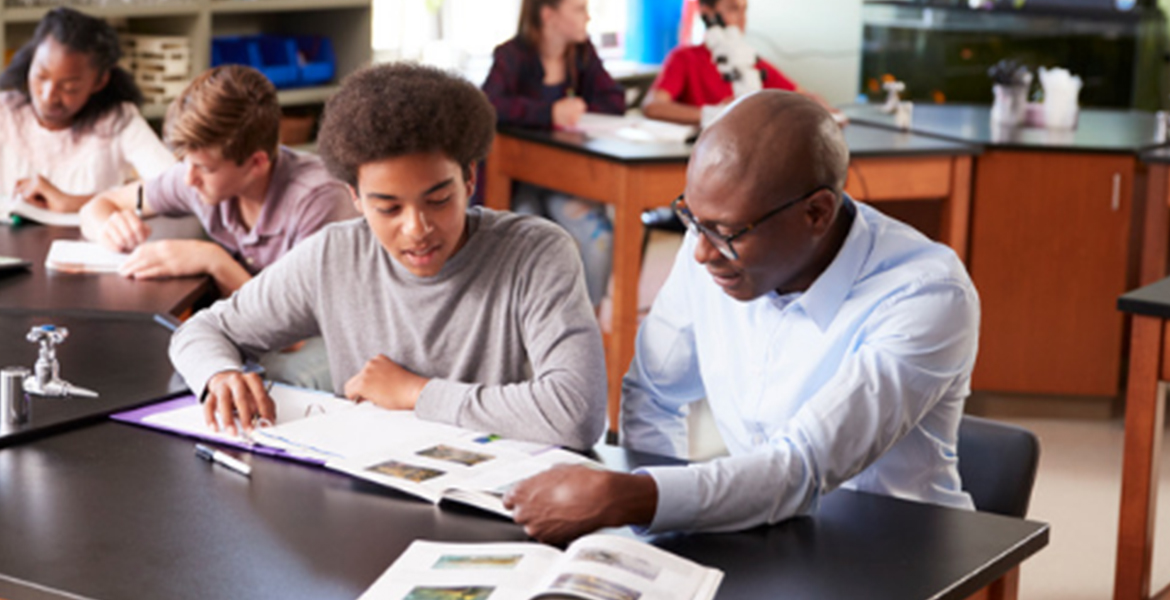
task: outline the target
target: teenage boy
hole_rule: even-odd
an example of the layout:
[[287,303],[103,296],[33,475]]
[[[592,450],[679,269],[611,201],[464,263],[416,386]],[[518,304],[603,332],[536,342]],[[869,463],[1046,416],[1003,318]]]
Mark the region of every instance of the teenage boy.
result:
[[[81,209],[82,233],[88,238],[116,251],[133,251],[120,272],[127,277],[150,279],[206,274],[212,277],[225,298],[326,223],[356,217],[344,184],[332,178],[318,157],[298,153],[279,145],[280,109],[273,84],[256,69],[232,64],[211,69],[197,77],[169,107],[163,135],[182,161],[153,179],[101,193]],[[299,386],[332,389],[320,339],[308,339],[258,358],[272,378]],[[211,240],[165,240],[146,242],[151,228],[141,218],[156,214],[198,217]]]
[[[213,69],[198,76],[169,107],[164,128],[165,140],[183,160],[156,178],[103,193],[86,204],[81,211],[83,235],[116,251],[134,251],[121,271],[125,276],[144,279],[209,274],[226,297],[294,246],[329,222],[356,217],[343,184],[332,178],[320,159],[278,145],[280,109],[272,82],[253,68],[230,64]],[[151,228],[141,218],[156,214],[171,216],[196,215],[213,241],[171,240],[145,242]]]
[[175,332],[170,357],[192,390],[204,398],[207,425],[236,433],[236,418],[248,430],[256,416],[273,419],[276,411],[258,375],[241,371],[241,354],[261,354],[309,336],[324,336],[336,393],[391,409],[413,409],[420,418],[527,440],[587,449],[597,441],[604,425],[605,373],[600,332],[586,292],[582,267],[573,239],[554,224],[538,218],[467,206],[475,186],[476,165],[489,153],[496,121],[490,102],[473,84],[435,68],[389,63],[351,75],[327,105],[318,146],[331,172],[350,186],[353,202],[365,218],[329,225],[225,300],[194,316]]

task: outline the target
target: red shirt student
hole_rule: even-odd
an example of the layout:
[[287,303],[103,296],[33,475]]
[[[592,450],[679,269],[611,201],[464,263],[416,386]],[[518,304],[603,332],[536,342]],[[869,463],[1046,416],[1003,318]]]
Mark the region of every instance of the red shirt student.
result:
[[[667,56],[662,69],[643,105],[644,116],[651,118],[698,125],[703,119],[703,107],[723,106],[735,98],[733,84],[724,77],[715,63],[711,49],[705,44],[677,47]],[[699,9],[706,23],[721,23],[726,29],[735,29],[740,36],[746,27],[747,0],[699,0]],[[765,60],[757,57],[753,68],[759,72],[761,88],[792,91],[808,95],[834,113],[834,109],[818,97],[802,90],[797,84]]]
[[[676,102],[692,106],[718,105],[730,100],[734,97],[731,83],[725,80],[715,65],[710,50],[704,45],[681,46],[671,51],[653,85],[653,89],[666,92]],[[761,72],[764,89],[779,89],[796,92],[798,85],[764,59],[759,58],[755,66]]]

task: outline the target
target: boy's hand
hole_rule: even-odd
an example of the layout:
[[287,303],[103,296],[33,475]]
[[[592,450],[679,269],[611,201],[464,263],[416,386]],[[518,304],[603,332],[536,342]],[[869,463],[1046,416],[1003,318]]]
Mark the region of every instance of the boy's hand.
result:
[[112,213],[102,225],[98,242],[107,248],[120,252],[128,252],[145,243],[151,232],[150,226],[144,222],[131,210],[121,210]]
[[208,273],[216,262],[226,256],[226,252],[219,246],[211,242],[196,240],[164,240],[146,243],[136,248],[118,272],[124,276],[139,279],[152,279],[198,275]]
[[206,396],[203,404],[205,420],[208,426],[215,431],[220,431],[220,423],[228,434],[237,435],[236,420],[237,416],[244,431],[251,431],[254,427],[254,421],[261,418],[274,422],[276,417],[275,404],[267,393],[263,381],[258,374],[235,371],[223,371],[213,376],[208,382]]
[[381,407],[394,410],[413,410],[422,391],[429,379],[412,373],[383,355],[378,355],[366,363],[362,370],[345,384],[344,391],[347,398],[356,401],[370,401]]

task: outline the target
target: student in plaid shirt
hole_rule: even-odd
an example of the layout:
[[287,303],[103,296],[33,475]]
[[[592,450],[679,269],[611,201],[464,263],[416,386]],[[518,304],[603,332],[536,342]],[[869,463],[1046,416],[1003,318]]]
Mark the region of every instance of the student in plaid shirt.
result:
[[[496,109],[500,124],[536,128],[573,128],[586,111],[621,115],[626,109],[624,90],[609,76],[589,39],[586,28],[589,18],[586,0],[523,0],[517,36],[496,48],[492,68],[483,86],[484,91]],[[612,226],[602,204],[569,196],[528,184],[517,184],[513,199],[513,210],[544,215],[562,225],[573,235],[581,249],[590,298],[596,308],[604,296],[612,262]]]

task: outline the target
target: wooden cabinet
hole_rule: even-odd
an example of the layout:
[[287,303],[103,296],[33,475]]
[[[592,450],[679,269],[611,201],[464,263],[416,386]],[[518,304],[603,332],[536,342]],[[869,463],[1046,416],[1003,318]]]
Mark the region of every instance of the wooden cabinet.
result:
[[969,268],[982,301],[982,321],[979,355],[974,375],[974,388],[983,390],[1072,395],[1114,395],[1118,393],[1124,317],[1116,310],[1117,297],[1127,290],[1133,183],[1137,162],[1133,155],[1080,153],[1001,151],[987,151],[976,166]]

